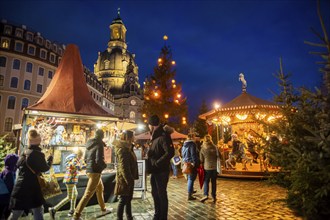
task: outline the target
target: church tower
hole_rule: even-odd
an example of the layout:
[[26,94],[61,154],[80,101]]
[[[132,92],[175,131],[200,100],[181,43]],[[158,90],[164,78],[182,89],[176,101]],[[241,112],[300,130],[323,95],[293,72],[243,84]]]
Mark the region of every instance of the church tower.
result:
[[130,53],[127,49],[126,38],[126,34],[127,30],[120,16],[120,9],[118,9],[117,17],[112,22],[109,27],[110,29],[110,39],[108,42],[106,50],[102,52],[98,52],[98,57],[96,62],[94,65],[94,72],[98,79],[109,86],[109,92],[113,95],[115,104],[115,116],[121,117],[135,119],[139,116],[138,112],[143,103],[142,99],[143,99],[142,91],[140,87],[138,75],[138,67],[135,61],[135,54]]
[[132,59],[133,71],[138,77],[138,67],[135,62],[135,54],[131,54],[127,49],[126,38],[126,34],[127,30],[120,16],[120,12],[118,8],[117,18],[114,19],[109,27],[110,29],[110,39],[106,50],[98,53],[98,58],[94,66],[94,72],[100,81],[104,82],[110,86],[110,92],[114,95],[120,94],[123,92],[121,90],[124,83],[126,70],[127,70],[128,62]]

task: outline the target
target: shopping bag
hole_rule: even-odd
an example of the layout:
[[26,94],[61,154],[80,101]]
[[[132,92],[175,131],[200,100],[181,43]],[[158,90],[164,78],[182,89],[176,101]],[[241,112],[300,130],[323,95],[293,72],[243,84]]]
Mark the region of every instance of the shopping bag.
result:
[[53,168],[51,166],[50,170],[50,174],[46,175],[41,174],[36,177],[38,177],[38,181],[43,195],[44,199],[48,199],[56,196],[61,194],[62,192],[56,177],[55,177]]
[[184,162],[182,168],[182,173],[185,174],[191,174],[192,173],[193,167],[192,163],[188,162]]
[[181,162],[181,157],[179,156],[174,156],[172,159],[173,164],[175,165],[179,165]]

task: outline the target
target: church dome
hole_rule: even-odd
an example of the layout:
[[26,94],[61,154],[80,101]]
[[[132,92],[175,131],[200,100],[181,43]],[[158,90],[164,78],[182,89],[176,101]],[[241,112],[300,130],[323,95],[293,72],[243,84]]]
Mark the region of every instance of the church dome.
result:
[[114,48],[112,49],[108,49],[101,53],[100,52],[99,60],[100,62],[99,71],[110,70],[108,71],[115,70],[119,70],[125,71],[122,73],[126,73],[126,68],[129,61],[131,58],[134,69],[136,68],[136,64],[134,60],[134,55],[127,51],[124,54],[122,49],[120,48]]

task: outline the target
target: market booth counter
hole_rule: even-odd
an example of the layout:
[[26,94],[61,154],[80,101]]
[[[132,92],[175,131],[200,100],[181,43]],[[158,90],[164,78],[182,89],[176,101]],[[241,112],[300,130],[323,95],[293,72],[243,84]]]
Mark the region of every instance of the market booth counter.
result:
[[[79,50],[77,46],[71,44],[66,47],[65,52],[50,84],[45,92],[38,102],[27,107],[24,111],[22,123],[21,143],[18,150],[22,153],[27,146],[27,134],[30,128],[36,129],[40,134],[42,140],[41,147],[46,156],[53,154],[54,158],[53,163],[53,169],[63,192],[62,194],[47,200],[47,204],[53,206],[66,196],[66,188],[63,182],[63,178],[65,170],[65,159],[67,155],[75,152],[80,148],[84,153],[87,140],[93,137],[96,130],[100,128],[104,130],[105,134],[105,139],[110,138],[111,126],[108,125],[120,120],[106,111],[93,100],[86,84]],[[102,179],[104,184],[104,194],[106,202],[112,196],[114,187],[115,171],[107,168],[102,175]],[[87,176],[82,173],[79,177],[78,187],[78,201],[84,192],[88,180]],[[93,197],[89,204],[95,204],[97,200]]]

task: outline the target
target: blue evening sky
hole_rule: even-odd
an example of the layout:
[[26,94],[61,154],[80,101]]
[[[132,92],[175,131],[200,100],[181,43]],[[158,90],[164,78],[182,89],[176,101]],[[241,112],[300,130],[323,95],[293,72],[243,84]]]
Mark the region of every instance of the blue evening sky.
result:
[[[150,75],[157,61],[161,48],[164,44],[162,37],[166,34],[169,38],[167,44],[171,46],[177,70],[176,80],[183,85],[183,93],[188,99],[190,116],[196,117],[203,98],[211,109],[214,102],[226,103],[241,94],[241,84],[238,80],[239,73],[243,72],[248,84],[247,91],[252,95],[271,101],[274,97],[271,91],[278,92],[277,79],[273,76],[279,69],[279,57],[283,59],[284,71],[292,74],[291,79],[295,86],[303,86],[310,87],[319,86],[322,78],[315,63],[319,58],[310,54],[315,48],[305,44],[304,40],[318,42],[320,40],[312,33],[311,27],[321,32],[320,22],[317,15],[316,0],[195,0],[191,1],[185,0],[147,0],[143,1],[79,0],[0,0],[0,17],[16,24],[24,24],[29,29],[39,32],[47,39],[65,44],[73,43],[79,46],[83,63],[92,71],[97,58],[98,51],[105,51],[110,35],[109,25],[117,15],[117,8],[121,7],[121,17],[127,29],[126,39],[128,43],[128,50],[136,55],[136,62],[139,67],[139,74],[141,86],[146,75]],[[326,25],[330,31],[330,0],[321,0],[321,8]]]

